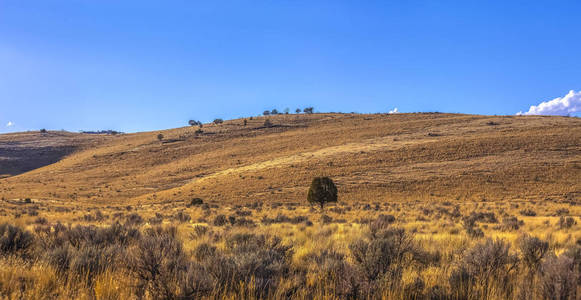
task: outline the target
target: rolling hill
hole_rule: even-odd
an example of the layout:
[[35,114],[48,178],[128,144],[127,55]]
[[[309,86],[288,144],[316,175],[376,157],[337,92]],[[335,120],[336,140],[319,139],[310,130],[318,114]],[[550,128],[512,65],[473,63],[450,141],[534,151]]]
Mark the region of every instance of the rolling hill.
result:
[[[211,202],[246,203],[256,201],[303,202],[312,177],[323,175],[332,177],[337,184],[341,201],[381,202],[388,201],[479,201],[552,199],[569,201],[581,199],[581,118],[534,116],[491,116],[431,113],[412,114],[312,114],[269,116],[271,126],[265,126],[265,116],[243,119],[230,120],[223,123],[150,132],[118,135],[95,135],[59,132],[6,134],[0,136],[0,175],[0,197],[4,199],[29,199],[106,204],[151,203],[184,200],[199,197]],[[157,138],[159,132],[165,137],[161,142]]]

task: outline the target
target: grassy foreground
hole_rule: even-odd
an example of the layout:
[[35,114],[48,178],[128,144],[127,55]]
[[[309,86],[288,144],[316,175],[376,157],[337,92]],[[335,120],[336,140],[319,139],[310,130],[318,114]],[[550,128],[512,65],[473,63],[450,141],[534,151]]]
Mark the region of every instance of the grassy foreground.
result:
[[320,299],[356,298],[413,299],[578,299],[581,280],[581,233],[577,223],[581,208],[574,203],[546,199],[538,202],[464,202],[459,205],[447,202],[342,203],[325,209],[324,213],[303,203],[251,203],[234,207],[197,201],[152,203],[129,206],[91,206],[87,204],[74,207],[53,203],[19,200],[5,201],[0,213],[0,264],[0,297],[10,299],[179,299],[202,298],[241,299],[265,298]]

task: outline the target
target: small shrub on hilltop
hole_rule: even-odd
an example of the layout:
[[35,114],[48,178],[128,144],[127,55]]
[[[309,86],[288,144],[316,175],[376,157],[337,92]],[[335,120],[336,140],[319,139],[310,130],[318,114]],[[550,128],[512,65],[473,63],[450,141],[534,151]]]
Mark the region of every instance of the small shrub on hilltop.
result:
[[191,126],[198,126],[203,124],[199,121],[193,120],[189,120],[188,123]]

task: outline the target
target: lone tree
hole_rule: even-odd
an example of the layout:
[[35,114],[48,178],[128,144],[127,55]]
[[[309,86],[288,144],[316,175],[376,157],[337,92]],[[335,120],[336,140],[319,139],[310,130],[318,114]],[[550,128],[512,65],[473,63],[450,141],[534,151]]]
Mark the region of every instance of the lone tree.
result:
[[160,134],[157,135],[157,139],[160,141],[162,141],[164,137],[164,135],[160,133]]
[[315,203],[319,204],[322,211],[325,204],[329,202],[337,202],[337,196],[338,192],[336,187],[332,180],[328,177],[315,177],[312,182],[309,189],[307,199],[311,204]]
[[312,114],[314,109],[313,107],[307,107],[305,108],[304,108],[303,112],[307,114]]

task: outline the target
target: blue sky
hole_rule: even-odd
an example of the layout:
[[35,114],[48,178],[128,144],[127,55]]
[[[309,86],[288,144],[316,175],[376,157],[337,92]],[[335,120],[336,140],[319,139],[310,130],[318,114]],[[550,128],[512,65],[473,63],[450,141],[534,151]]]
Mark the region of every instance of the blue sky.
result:
[[538,104],[581,89],[581,1],[205,1],[129,1],[83,0],[54,1],[0,0],[0,132],[47,129],[84,130],[111,129],[129,132],[185,126],[188,119],[208,121],[218,117],[226,119],[259,114],[264,110],[314,106],[316,111],[385,112],[397,107],[400,112],[433,111],[485,114],[513,114]]

